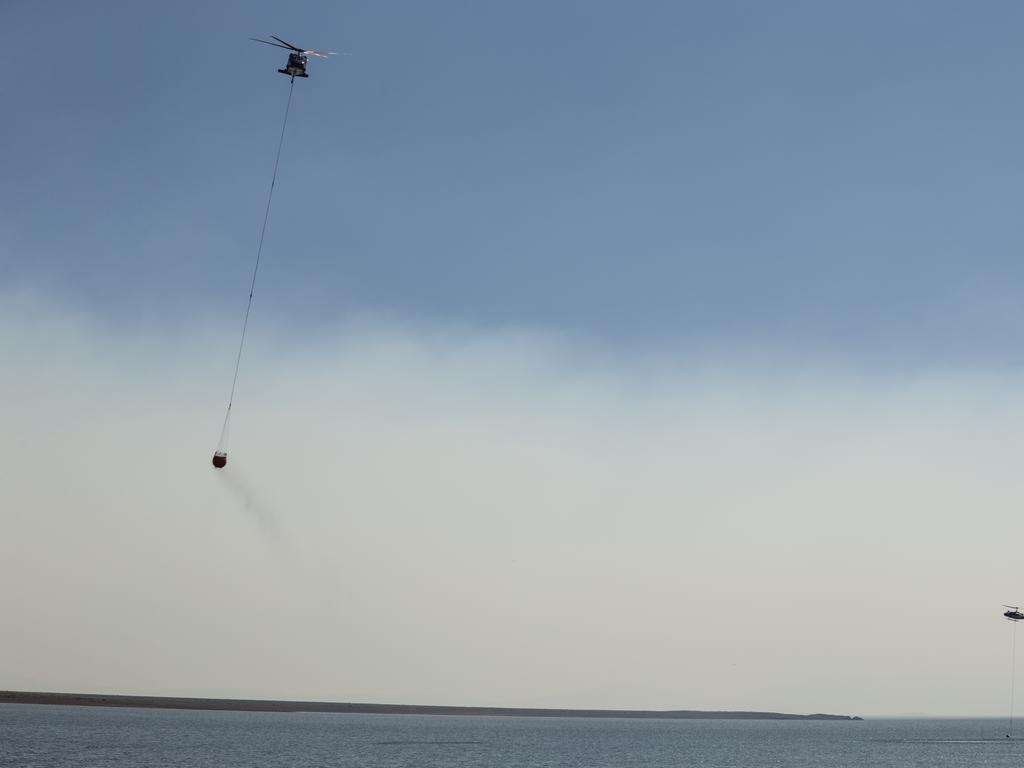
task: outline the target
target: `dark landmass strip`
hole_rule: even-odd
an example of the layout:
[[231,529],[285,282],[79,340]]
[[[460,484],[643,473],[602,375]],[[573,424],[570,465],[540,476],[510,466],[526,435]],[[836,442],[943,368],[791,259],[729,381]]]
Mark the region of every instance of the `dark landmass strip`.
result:
[[660,719],[756,719],[779,720],[832,720],[853,721],[863,719],[855,716],[824,714],[803,715],[769,712],[679,710],[666,711],[526,708],[410,705],[200,698],[0,691],[0,703],[175,709],[263,712],[300,712],[358,714],[494,716]]

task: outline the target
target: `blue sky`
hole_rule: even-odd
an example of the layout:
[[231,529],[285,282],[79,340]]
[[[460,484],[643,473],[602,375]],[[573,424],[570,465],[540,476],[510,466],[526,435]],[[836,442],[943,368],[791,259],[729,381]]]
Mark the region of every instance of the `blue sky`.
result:
[[[1001,548],[1022,538],[1024,436],[1021,187],[1020,4],[797,2],[439,2],[0,5],[8,62],[0,72],[0,211],[0,468],[0,599],[13,632],[0,659],[0,689],[423,703],[994,715],[1005,712],[1009,660],[1001,603],[1022,603],[1019,563]],[[288,86],[281,51],[246,40],[267,35],[353,55],[315,61],[295,92],[233,415],[228,470],[208,464],[221,427]],[[922,609],[944,626],[923,643]]]
[[100,4],[60,9],[14,2],[4,8],[11,65],[0,76],[9,119],[4,121],[3,246],[0,275],[5,285],[43,291],[113,322],[174,323],[197,316],[240,314],[287,90],[278,52],[245,39],[270,34],[354,55],[311,64],[311,79],[297,83],[254,317],[306,332],[364,314],[475,327],[550,327],[622,347],[776,347],[885,365],[1013,364],[1021,340],[1018,208],[1022,127],[1017,30],[1024,11],[1012,3],[819,3],[388,3]]

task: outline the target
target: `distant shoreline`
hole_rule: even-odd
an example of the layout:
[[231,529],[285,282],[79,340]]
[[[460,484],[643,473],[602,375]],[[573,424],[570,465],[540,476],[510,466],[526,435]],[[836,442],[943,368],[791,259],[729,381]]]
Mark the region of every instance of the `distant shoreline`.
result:
[[362,714],[492,716],[657,719],[817,720],[861,721],[861,717],[818,713],[805,715],[770,712],[679,710],[622,710],[449,706],[350,703],[144,696],[36,692],[0,691],[0,703],[139,708],[263,712]]

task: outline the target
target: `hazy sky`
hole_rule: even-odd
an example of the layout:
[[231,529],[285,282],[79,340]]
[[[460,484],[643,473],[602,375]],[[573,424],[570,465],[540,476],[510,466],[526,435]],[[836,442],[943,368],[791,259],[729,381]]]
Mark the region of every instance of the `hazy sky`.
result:
[[[1011,625],[1000,620],[1000,602],[1024,602],[1018,515],[1024,495],[1024,316],[1022,104],[1019,4],[916,2],[461,2],[2,4],[8,65],[0,72],[0,361],[0,603],[4,610],[0,688],[479,705],[741,709],[859,713],[1005,714],[1009,703]],[[228,470],[208,466],[223,415],[288,84],[283,52],[245,39],[268,35],[353,55],[314,61],[295,91],[235,408]]]

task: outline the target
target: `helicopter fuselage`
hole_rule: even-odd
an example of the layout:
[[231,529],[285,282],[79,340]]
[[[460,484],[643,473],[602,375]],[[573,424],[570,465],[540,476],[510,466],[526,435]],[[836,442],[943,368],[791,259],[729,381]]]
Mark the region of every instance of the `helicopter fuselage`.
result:
[[279,73],[294,77],[309,77],[306,72],[307,56],[297,52],[289,54],[287,65],[283,68],[278,70]]

